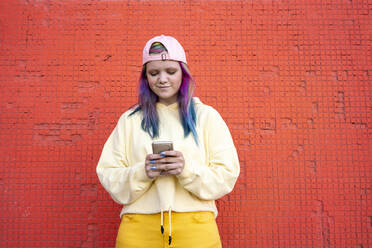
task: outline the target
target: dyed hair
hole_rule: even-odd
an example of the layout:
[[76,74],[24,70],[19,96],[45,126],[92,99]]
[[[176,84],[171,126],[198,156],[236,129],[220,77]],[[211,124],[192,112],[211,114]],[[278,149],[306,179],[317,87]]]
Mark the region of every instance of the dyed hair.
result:
[[[184,137],[187,137],[191,132],[196,143],[199,144],[196,128],[196,113],[193,99],[192,99],[195,86],[195,82],[190,73],[187,66],[181,62],[178,62],[182,71],[182,82],[178,94],[178,109],[184,132]],[[156,110],[156,104],[158,100],[158,96],[154,93],[149,86],[146,75],[146,65],[144,65],[141,74],[139,82],[139,94],[138,107],[134,109],[130,116],[139,111],[143,112],[143,118],[141,124],[142,129],[148,133],[153,138],[159,137],[159,121],[158,114]]]
[[168,52],[167,50],[162,43],[158,42],[154,42],[151,46],[149,52],[151,54],[155,54],[162,53],[164,51]]

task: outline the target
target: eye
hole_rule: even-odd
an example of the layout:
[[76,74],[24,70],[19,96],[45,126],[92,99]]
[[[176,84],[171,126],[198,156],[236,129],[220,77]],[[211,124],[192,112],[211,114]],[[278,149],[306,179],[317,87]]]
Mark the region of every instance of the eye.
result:
[[148,73],[152,76],[155,76],[159,73],[156,71],[151,71]]
[[177,71],[178,70],[168,70],[167,73],[171,75],[175,74]]

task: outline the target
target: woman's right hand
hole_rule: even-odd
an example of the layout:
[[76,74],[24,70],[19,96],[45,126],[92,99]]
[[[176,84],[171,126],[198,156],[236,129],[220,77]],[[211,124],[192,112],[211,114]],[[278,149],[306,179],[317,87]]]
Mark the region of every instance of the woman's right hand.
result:
[[165,156],[163,156],[159,154],[148,154],[146,157],[145,164],[145,168],[146,174],[150,179],[154,179],[160,176],[162,171],[162,170],[157,169],[157,160],[161,159]]

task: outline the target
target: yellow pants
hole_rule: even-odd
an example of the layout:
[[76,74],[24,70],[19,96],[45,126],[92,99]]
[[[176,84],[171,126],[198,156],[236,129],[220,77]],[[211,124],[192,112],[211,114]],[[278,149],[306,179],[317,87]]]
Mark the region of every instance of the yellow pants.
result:
[[211,212],[188,212],[184,213],[174,212],[171,213],[171,234],[172,240],[171,245],[168,245],[169,241],[169,219],[168,213],[164,212],[164,234],[161,233],[161,214],[123,214],[116,241],[116,248],[166,248],[170,247],[181,248],[220,248],[222,247],[218,230],[213,213]]

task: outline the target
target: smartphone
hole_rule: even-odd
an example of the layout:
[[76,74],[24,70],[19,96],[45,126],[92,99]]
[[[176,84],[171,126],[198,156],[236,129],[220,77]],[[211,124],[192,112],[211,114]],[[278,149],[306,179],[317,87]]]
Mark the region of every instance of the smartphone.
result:
[[154,141],[152,144],[153,154],[159,154],[164,151],[169,151],[173,150],[173,145],[172,141]]

